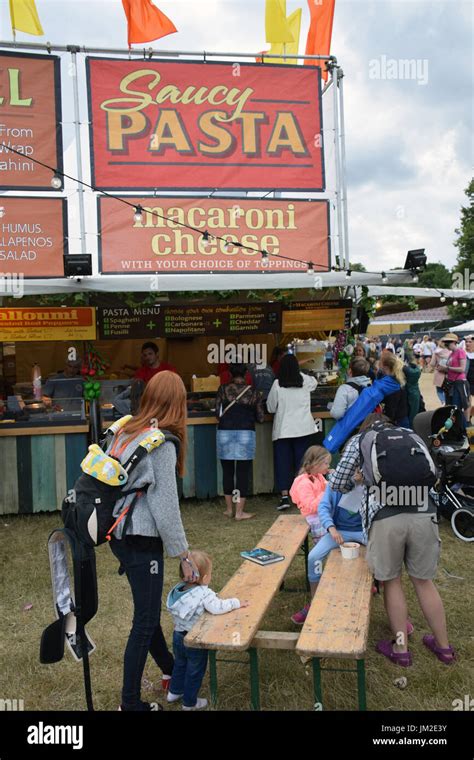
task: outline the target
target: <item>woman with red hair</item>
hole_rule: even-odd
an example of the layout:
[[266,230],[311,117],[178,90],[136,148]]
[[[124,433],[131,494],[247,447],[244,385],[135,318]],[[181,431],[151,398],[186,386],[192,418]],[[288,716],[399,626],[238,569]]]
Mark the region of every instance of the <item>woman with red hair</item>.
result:
[[[146,385],[138,413],[114,437],[106,451],[123,463],[127,462],[142,440],[157,429],[171,433],[176,441],[166,441],[142,458],[130,475],[125,490],[140,489],[124,536],[124,519],[116,523],[111,542],[111,549],[120,562],[119,574],[125,573],[131,588],[134,608],[133,621],[125,651],[121,709],[128,711],[144,711],[152,709],[150,704],[141,700],[141,679],[149,652],[168,682],[171,676],[174,663],[172,654],[168,650],[160,624],[161,602],[163,583],[163,547],[170,557],[180,557],[184,580],[193,580],[193,568],[188,556],[188,546],[181,519],[175,472],[183,474],[186,451],[186,390],[181,378],[173,372],[163,371],[152,377]],[[113,517],[118,518],[134,499],[135,493],[123,496],[116,504]]]

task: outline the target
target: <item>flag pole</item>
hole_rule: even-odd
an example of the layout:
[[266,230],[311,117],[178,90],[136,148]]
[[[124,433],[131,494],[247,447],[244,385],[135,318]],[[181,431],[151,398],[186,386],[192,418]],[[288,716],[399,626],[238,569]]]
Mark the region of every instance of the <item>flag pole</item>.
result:
[[338,66],[332,62],[331,69],[331,76],[333,89],[334,129],[335,165],[336,175],[336,201],[338,253],[339,266],[343,266],[345,262],[345,256],[343,234],[342,203],[341,163],[340,148],[340,139],[339,135],[340,131],[339,118],[338,77]]

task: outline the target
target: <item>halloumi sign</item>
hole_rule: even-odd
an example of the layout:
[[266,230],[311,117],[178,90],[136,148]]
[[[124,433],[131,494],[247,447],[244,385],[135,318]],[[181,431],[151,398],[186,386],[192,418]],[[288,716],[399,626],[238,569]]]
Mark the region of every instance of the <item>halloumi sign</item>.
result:
[[94,186],[106,189],[209,189],[222,188],[239,190],[260,189],[321,191],[325,189],[323,158],[320,67],[226,63],[171,62],[160,60],[136,61],[88,57],[87,64]]

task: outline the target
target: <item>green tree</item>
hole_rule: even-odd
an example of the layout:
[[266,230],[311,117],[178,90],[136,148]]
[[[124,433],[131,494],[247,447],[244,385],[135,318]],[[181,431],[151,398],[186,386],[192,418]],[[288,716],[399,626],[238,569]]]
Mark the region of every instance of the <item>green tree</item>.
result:
[[435,263],[428,263],[424,271],[419,274],[419,287],[425,287],[436,288],[441,290],[452,288],[452,275],[449,269],[445,265],[440,262]]
[[[457,261],[452,273],[452,283],[459,287],[463,284],[463,289],[470,290],[474,290],[474,177],[465,191],[465,193],[469,201],[468,206],[461,206],[461,218],[460,227],[455,230],[456,235],[458,236],[454,243],[458,250]],[[474,318],[474,298],[466,301],[467,307],[460,305],[456,307],[451,306],[449,309],[450,316],[456,319],[461,319],[468,320]]]

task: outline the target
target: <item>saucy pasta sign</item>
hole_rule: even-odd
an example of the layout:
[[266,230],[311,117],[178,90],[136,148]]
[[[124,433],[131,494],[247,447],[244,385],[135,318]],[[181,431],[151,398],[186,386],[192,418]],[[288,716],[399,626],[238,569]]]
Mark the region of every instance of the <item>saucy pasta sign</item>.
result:
[[[270,254],[265,271],[284,272],[299,272],[307,270],[307,263],[311,261],[319,272],[330,268],[328,209],[328,201],[275,200],[172,197],[165,196],[150,198],[126,196],[132,207],[107,197],[98,197],[99,219],[99,268],[102,273],[134,273],[225,272],[254,272],[262,269],[262,249]],[[142,206],[143,213],[141,222],[134,220],[133,206]],[[207,230],[209,239],[203,237]]]
[[88,58],[87,62],[94,185],[101,188],[118,189],[251,189],[324,190],[320,73],[319,67],[225,63],[168,62],[160,60],[135,61]]

